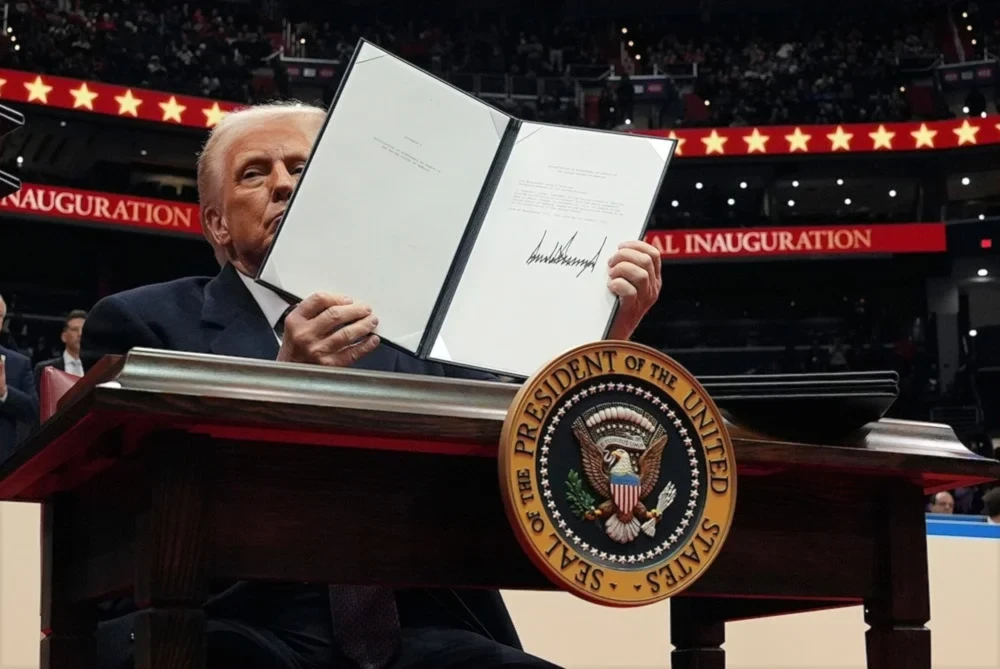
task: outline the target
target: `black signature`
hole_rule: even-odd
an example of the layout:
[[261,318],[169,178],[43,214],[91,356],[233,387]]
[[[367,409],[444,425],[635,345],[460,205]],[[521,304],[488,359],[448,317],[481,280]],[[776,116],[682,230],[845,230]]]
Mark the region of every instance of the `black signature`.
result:
[[578,233],[576,232],[564,243],[555,243],[552,249],[547,255],[542,253],[541,249],[548,231],[543,231],[542,237],[526,261],[526,265],[537,263],[552,265],[559,265],[571,267],[581,267],[576,276],[579,277],[585,270],[590,269],[592,273],[596,267],[597,261],[607,241],[607,236],[603,239],[599,248],[591,258],[586,258],[570,255],[570,249]]

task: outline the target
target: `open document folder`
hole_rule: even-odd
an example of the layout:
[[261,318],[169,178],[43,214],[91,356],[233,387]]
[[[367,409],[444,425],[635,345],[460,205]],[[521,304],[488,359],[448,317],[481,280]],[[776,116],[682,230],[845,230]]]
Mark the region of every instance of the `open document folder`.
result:
[[257,280],[297,300],[319,291],[343,294],[370,305],[379,319],[377,334],[387,343],[423,358],[516,376],[528,376],[547,360],[576,345],[605,337],[618,302],[608,289],[608,263],[621,241],[641,239],[674,148],[674,140],[520,121],[459,90],[362,39],[356,49]]

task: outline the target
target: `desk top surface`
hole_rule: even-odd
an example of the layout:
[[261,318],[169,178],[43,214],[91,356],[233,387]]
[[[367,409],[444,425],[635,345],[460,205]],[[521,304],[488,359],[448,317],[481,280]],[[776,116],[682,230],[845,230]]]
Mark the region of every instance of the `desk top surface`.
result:
[[[216,356],[136,349],[126,357],[107,359],[93,369],[60,403],[59,411],[35,431],[28,440],[0,469],[0,500],[36,501],[83,482],[80,472],[100,471],[100,463],[110,467],[122,449],[107,450],[108,435],[131,441],[157,430],[178,430],[223,439],[303,445],[386,449],[468,457],[495,457],[503,420],[519,386],[514,384],[451,379],[328,368]],[[832,443],[810,443],[777,438],[728,422],[741,476],[804,469],[856,472],[860,475],[910,478],[921,482],[927,493],[1000,479],[1000,463],[969,452],[947,425],[884,418]]]

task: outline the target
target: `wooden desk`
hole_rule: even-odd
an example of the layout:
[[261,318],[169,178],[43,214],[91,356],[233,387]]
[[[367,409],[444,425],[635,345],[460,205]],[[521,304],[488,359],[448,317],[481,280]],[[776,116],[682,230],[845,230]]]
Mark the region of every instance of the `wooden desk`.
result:
[[[204,615],[200,606],[213,581],[232,579],[551,589],[521,551],[504,516],[498,489],[495,453],[501,425],[516,388],[512,385],[347,371],[209,356],[137,350],[84,380],[50,421],[0,470],[0,499],[43,502],[43,669],[94,667],[95,607],[100,600],[132,593],[145,610],[136,632],[136,669],[196,669],[204,666]],[[788,443],[730,424],[739,466],[739,495],[734,527],[717,561],[697,584],[672,601],[673,668],[722,668],[725,621],[866,603],[868,665],[874,669],[930,669],[930,633],[923,495],[1000,478],[1000,463],[975,456],[961,445],[947,426],[882,420],[839,444]]]

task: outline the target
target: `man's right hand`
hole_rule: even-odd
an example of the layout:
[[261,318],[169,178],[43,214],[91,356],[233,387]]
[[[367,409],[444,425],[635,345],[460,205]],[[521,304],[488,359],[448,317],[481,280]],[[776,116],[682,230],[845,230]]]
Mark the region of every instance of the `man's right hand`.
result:
[[379,321],[371,312],[371,308],[362,304],[355,304],[350,298],[324,293],[315,293],[301,302],[285,318],[282,344],[277,359],[281,361],[318,364],[326,366],[348,366],[374,350],[381,340],[373,332]]

